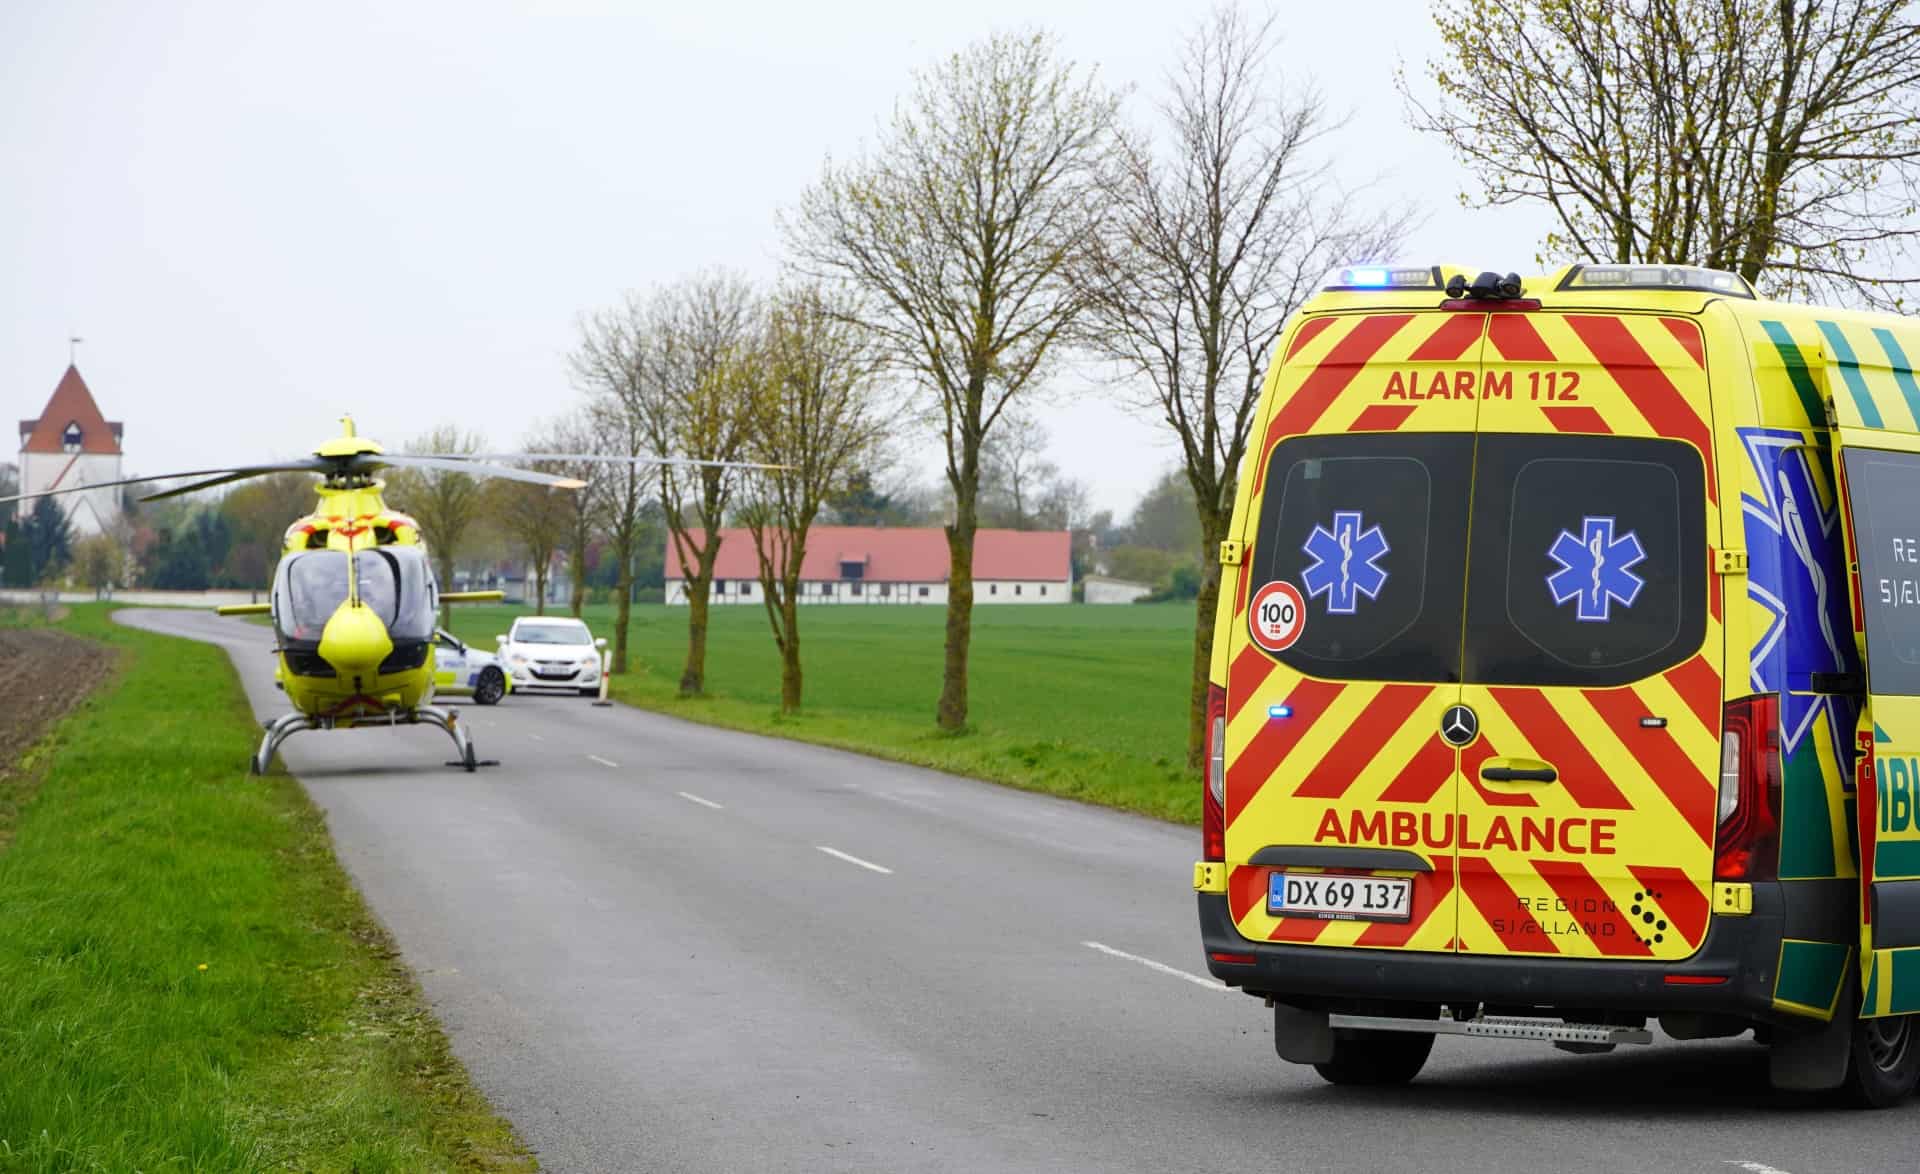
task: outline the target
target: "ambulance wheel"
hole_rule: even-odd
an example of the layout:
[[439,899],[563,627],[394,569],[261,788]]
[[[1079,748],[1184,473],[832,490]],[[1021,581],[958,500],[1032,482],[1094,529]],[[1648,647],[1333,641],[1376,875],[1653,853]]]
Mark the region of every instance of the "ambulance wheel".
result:
[[505,694],[506,688],[504,674],[496,668],[487,668],[482,671],[474,689],[474,701],[480,705],[492,705],[498,703]]
[[1856,1019],[1847,1076],[1847,1092],[1854,1103],[1865,1108],[1887,1108],[1902,1102],[1913,1093],[1920,1078],[1920,1029],[1916,1029],[1916,1015]]
[[1436,1038],[1432,1034],[1336,1029],[1331,1060],[1313,1065],[1319,1074],[1330,1083],[1342,1085],[1385,1086],[1406,1084],[1414,1079],[1425,1065]]

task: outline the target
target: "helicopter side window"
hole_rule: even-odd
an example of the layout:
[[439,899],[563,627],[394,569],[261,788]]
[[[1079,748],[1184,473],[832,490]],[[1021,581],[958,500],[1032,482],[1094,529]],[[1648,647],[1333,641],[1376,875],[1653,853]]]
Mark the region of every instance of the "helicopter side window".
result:
[[320,550],[301,552],[283,558],[277,571],[274,595],[278,605],[274,616],[276,629],[283,646],[311,648],[318,646],[326,624],[347,594],[348,566],[344,552]]
[[434,637],[435,601],[431,574],[424,551],[410,547],[391,547],[360,551],[356,557],[361,597],[387,627],[395,644],[428,641]]

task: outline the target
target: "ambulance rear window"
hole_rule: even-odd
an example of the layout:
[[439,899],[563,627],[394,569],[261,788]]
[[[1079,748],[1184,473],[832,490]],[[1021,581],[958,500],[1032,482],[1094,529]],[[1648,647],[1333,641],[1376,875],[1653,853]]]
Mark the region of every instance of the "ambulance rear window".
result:
[[1630,683],[1680,663],[1698,650],[1705,634],[1707,554],[1703,465],[1694,450],[1682,441],[1615,437],[1482,434],[1477,453],[1465,642],[1465,677],[1480,684],[1601,687]]
[[1474,436],[1463,434],[1362,434],[1299,436],[1281,443],[1271,457],[1251,566],[1254,586],[1281,580],[1296,586],[1305,602],[1306,620],[1295,643],[1277,655],[1298,671],[1342,679],[1453,682],[1460,680],[1460,623],[1465,582],[1464,557]]
[[1848,448],[1845,453],[1848,493],[1859,560],[1860,592],[1866,631],[1869,690],[1876,695],[1920,695],[1920,455]]

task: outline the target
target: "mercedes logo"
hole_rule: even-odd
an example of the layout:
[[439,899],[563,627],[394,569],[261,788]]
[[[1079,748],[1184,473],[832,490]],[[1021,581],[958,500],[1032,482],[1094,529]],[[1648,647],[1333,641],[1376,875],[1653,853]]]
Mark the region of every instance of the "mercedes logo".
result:
[[1447,709],[1441,718],[1440,729],[1442,738],[1449,744],[1457,748],[1467,746],[1475,740],[1478,732],[1478,720],[1474,710],[1463,704],[1457,704]]

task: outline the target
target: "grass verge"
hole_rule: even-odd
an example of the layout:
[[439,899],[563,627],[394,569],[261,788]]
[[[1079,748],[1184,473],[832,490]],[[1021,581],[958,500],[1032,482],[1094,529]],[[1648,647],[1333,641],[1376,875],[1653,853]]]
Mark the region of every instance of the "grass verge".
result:
[[527,1170],[533,1161],[468,1080],[382,928],[374,921],[333,856],[323,819],[291,778],[249,779],[243,767],[259,732],[224,652],[214,646],[143,633],[111,624],[106,606],[76,607],[60,626],[121,650],[121,670],[55,728],[34,756],[37,787],[18,812],[12,843],[0,862],[0,1168],[30,1170]]
[[[1125,606],[1052,605],[976,607],[971,662],[971,730],[961,735],[943,735],[933,726],[943,658],[944,608],[922,606],[810,606],[801,613],[806,709],[799,717],[778,714],[779,662],[762,607],[756,603],[714,608],[709,636],[707,697],[682,700],[676,688],[688,638],[685,607],[636,606],[630,637],[632,672],[614,679],[613,696],[623,702],[705,723],[817,743],[1182,822],[1199,823],[1198,779],[1185,766],[1185,720],[1194,610],[1189,605]],[[489,650],[521,609],[478,606],[453,609],[456,633]],[[596,635],[612,636],[611,608],[591,608],[585,616]]]

